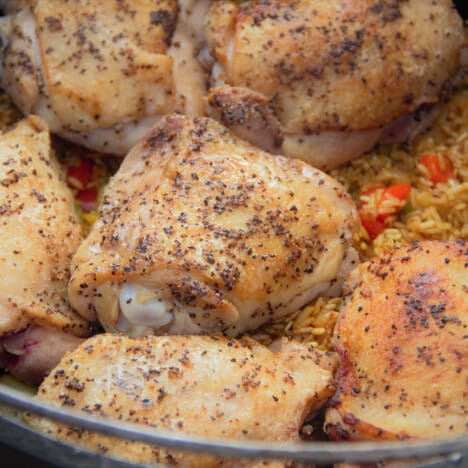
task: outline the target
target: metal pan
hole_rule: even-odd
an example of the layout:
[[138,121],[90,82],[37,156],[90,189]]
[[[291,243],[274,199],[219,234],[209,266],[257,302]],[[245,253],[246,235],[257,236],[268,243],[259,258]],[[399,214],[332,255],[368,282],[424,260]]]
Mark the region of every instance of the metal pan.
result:
[[384,461],[401,460],[412,466],[429,467],[468,466],[468,435],[450,439],[440,440],[399,441],[391,442],[308,442],[290,445],[268,442],[254,442],[212,439],[172,433],[148,428],[143,426],[121,422],[117,425],[112,421],[101,418],[92,417],[39,402],[29,395],[0,383],[0,401],[4,406],[0,413],[0,439],[5,443],[39,458],[62,467],[131,467],[140,466],[87,450],[53,439],[32,429],[23,423],[21,416],[25,411],[91,431],[116,437],[194,453],[217,455],[224,458],[247,459],[289,460],[317,464],[331,464],[343,462],[374,463]]

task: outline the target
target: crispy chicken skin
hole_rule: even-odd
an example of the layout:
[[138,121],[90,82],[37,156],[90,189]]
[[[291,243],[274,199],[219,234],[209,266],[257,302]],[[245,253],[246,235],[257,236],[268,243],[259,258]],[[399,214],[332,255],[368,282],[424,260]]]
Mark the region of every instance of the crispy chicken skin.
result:
[[337,380],[338,391],[332,400],[326,414],[325,429],[333,439],[385,439],[447,437],[468,432],[468,416],[467,400],[468,384],[468,350],[467,346],[468,302],[468,245],[464,242],[427,241],[396,249],[391,253],[362,264],[358,271],[358,284],[338,320],[335,332],[337,350],[341,360]]
[[[49,369],[57,363],[61,356],[59,349],[64,346],[54,346],[52,336],[56,338],[55,342],[67,341],[71,347],[78,343],[75,337],[86,336],[89,332],[88,323],[72,311],[67,296],[67,287],[70,274],[69,269],[71,259],[82,239],[80,226],[73,210],[72,196],[59,176],[59,167],[51,155],[48,128],[39,118],[31,116],[0,136],[0,261],[2,275],[0,301],[0,365],[8,367],[13,374],[18,371],[22,380],[28,380],[29,369],[34,382],[43,371],[34,369]],[[40,347],[47,341],[50,346],[42,359],[37,360]],[[23,331],[32,325],[35,331],[28,330],[26,339]],[[45,340],[48,330],[51,335]]]
[[[196,39],[191,14],[194,1],[184,0],[140,0],[136,2],[111,0],[91,1],[30,0],[17,3],[19,7],[1,21],[2,46],[0,51],[2,85],[24,114],[34,113],[45,119],[53,132],[65,138],[103,152],[125,155],[160,116],[177,110],[194,116],[203,110],[204,80],[199,74],[204,74],[194,59]],[[178,25],[179,4],[182,24]],[[177,41],[170,45],[175,31]],[[203,14],[199,7],[195,14]]]
[[[92,415],[141,424],[174,432],[229,439],[299,442],[299,430],[307,415],[321,407],[333,392],[333,372],[336,362],[332,357],[310,349],[298,343],[285,340],[277,354],[251,339],[234,340],[212,336],[127,337],[104,334],[89,339],[73,352],[67,354],[40,387],[36,398]],[[41,418],[31,417],[28,423],[53,436],[114,456],[141,463],[154,463],[161,462],[186,466],[239,466],[238,461],[221,463],[217,458],[161,449],[128,441],[121,441],[60,425]]]
[[296,310],[320,293],[339,294],[341,281],[356,259],[350,242],[358,224],[355,206],[341,185],[332,178],[300,161],[265,153],[236,137],[212,119],[193,119],[175,115],[161,120],[129,154],[105,190],[98,220],[73,259],[69,294],[72,305],[86,319],[93,320],[97,317],[107,331],[122,331],[129,334],[221,332],[233,336],[252,330],[276,317]]
[[[447,83],[458,71],[464,38],[462,21],[450,0],[394,0],[310,1],[258,0],[239,3],[228,0],[213,2],[205,27],[208,47],[215,62],[212,68],[213,84],[221,86],[211,90],[209,101],[211,114],[245,134],[246,128],[258,126],[258,119],[262,120],[263,113],[240,111],[248,104],[245,99],[236,100],[240,93],[244,98],[248,90],[262,94],[271,104],[281,125],[277,140],[283,154],[304,159],[317,167],[328,169],[359,155],[376,144],[381,136],[391,137],[390,126],[401,117],[418,112],[412,127],[423,118],[426,109],[438,103]],[[241,120],[232,122],[232,110],[236,103]],[[232,95],[223,85],[234,88]]]

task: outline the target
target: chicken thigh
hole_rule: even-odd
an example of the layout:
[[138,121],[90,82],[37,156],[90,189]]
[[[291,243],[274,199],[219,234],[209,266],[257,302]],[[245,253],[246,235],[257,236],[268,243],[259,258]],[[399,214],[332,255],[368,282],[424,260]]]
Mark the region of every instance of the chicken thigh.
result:
[[303,159],[320,169],[330,169],[363,153],[379,142],[401,141],[410,138],[424,127],[435,114],[434,110],[460,65],[461,49],[464,42],[463,24],[451,0],[411,0],[404,2],[396,0],[320,1],[302,0],[288,1],[278,0],[237,2],[225,0],[213,3],[205,27],[205,32],[212,61],[204,59],[212,68],[212,89],[209,96],[210,114],[249,140],[267,150],[274,144],[276,152]]
[[93,1],[28,0],[19,2],[10,14],[1,20],[1,67],[0,74],[3,86],[24,114],[34,113],[46,120],[53,132],[67,139],[99,151],[123,155],[134,145],[160,116],[177,110],[190,115],[199,115],[204,109],[205,80],[203,70],[196,60],[197,29],[196,22],[208,5],[208,1],[182,0],[143,0],[136,2],[111,0]]
[[[299,442],[299,430],[307,416],[321,407],[334,390],[332,383],[335,364],[333,357],[314,351],[298,343],[285,340],[278,352],[274,353],[251,339],[234,340],[212,336],[129,337],[109,335],[98,335],[88,340],[75,351],[68,353],[39,388],[38,399],[106,418],[137,423],[176,432],[227,439]],[[77,430],[36,417],[30,417],[28,423],[48,434],[110,455],[145,464],[161,462],[183,466],[222,466],[215,457],[194,455],[127,441],[117,441],[110,437]],[[227,466],[239,466],[237,462]]]
[[333,439],[386,439],[448,437],[468,433],[468,354],[467,337],[468,315],[468,245],[462,241],[454,242],[426,241],[397,249],[391,253],[361,265],[355,279],[358,284],[337,322],[335,333],[337,349],[341,359],[337,382],[338,390],[327,411],[325,429]]
[[71,310],[67,297],[67,286],[70,274],[69,269],[71,259],[81,241],[81,229],[73,209],[72,196],[59,176],[57,164],[51,156],[48,128],[39,118],[32,116],[18,123],[16,127],[0,136],[0,263],[2,275],[0,301],[0,364],[25,381],[37,383],[49,369],[55,366],[65,351],[74,347],[90,332],[88,323]]
[[356,259],[350,242],[358,224],[355,206],[341,185],[329,176],[299,161],[265,153],[232,135],[215,121],[206,118],[194,119],[175,115],[162,119],[127,156],[105,190],[97,222],[73,259],[69,294],[72,305],[85,319],[93,320],[97,317],[107,331],[121,331],[129,334],[222,332],[234,336],[256,328],[274,318],[298,309],[320,293],[339,293],[341,281]]

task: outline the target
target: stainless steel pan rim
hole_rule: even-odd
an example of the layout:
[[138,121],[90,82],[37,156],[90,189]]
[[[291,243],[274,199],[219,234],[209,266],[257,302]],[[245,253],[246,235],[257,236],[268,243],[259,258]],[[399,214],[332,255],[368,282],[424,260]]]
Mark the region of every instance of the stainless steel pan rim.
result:
[[321,463],[358,462],[365,463],[381,461],[448,456],[454,462],[468,454],[468,436],[462,436],[449,439],[437,440],[388,441],[376,442],[309,442],[298,444],[284,444],[260,441],[240,441],[206,438],[175,433],[119,421],[117,426],[115,421],[94,417],[41,402],[4,384],[0,384],[0,402],[12,408],[33,413],[51,419],[92,431],[123,439],[136,441],[184,451],[217,455],[228,458],[248,458],[283,459]]

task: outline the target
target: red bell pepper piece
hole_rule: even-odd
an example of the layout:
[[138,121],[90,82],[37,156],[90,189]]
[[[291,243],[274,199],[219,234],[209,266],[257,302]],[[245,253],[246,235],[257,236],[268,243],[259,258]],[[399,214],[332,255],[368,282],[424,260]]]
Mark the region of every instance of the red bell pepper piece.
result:
[[383,197],[388,199],[388,196],[392,196],[399,199],[400,200],[406,200],[408,197],[411,191],[411,185],[407,184],[398,184],[400,185],[395,185],[385,188]]
[[[401,210],[403,206],[399,207],[395,207],[393,211],[387,211],[383,213],[372,214],[367,212],[365,203],[359,212],[362,224],[368,233],[371,240],[373,240],[381,233],[385,230],[387,226],[385,222],[387,218]],[[383,201],[392,198],[396,198],[402,201],[406,200],[408,198],[412,188],[410,184],[400,184],[387,187],[377,186],[369,188],[362,193],[368,197],[380,189],[381,193],[377,201],[377,210]]]
[[437,155],[431,154],[422,154],[419,159],[420,163],[424,165],[427,169],[429,174],[429,178],[433,184],[444,183],[453,178],[454,176],[453,168],[451,163],[447,158],[440,159]]
[[93,210],[96,206],[98,194],[97,190],[94,188],[88,188],[78,192],[76,195],[76,199],[79,201],[81,206],[84,211],[89,212]]
[[81,189],[85,189],[91,180],[94,166],[94,162],[90,159],[82,158],[78,166],[72,166],[68,167],[67,172],[67,182],[71,187]]
[[372,241],[380,235],[384,231],[387,226],[384,222],[377,219],[374,219],[368,216],[363,210],[359,210],[359,215],[363,226],[367,232],[369,236]]

